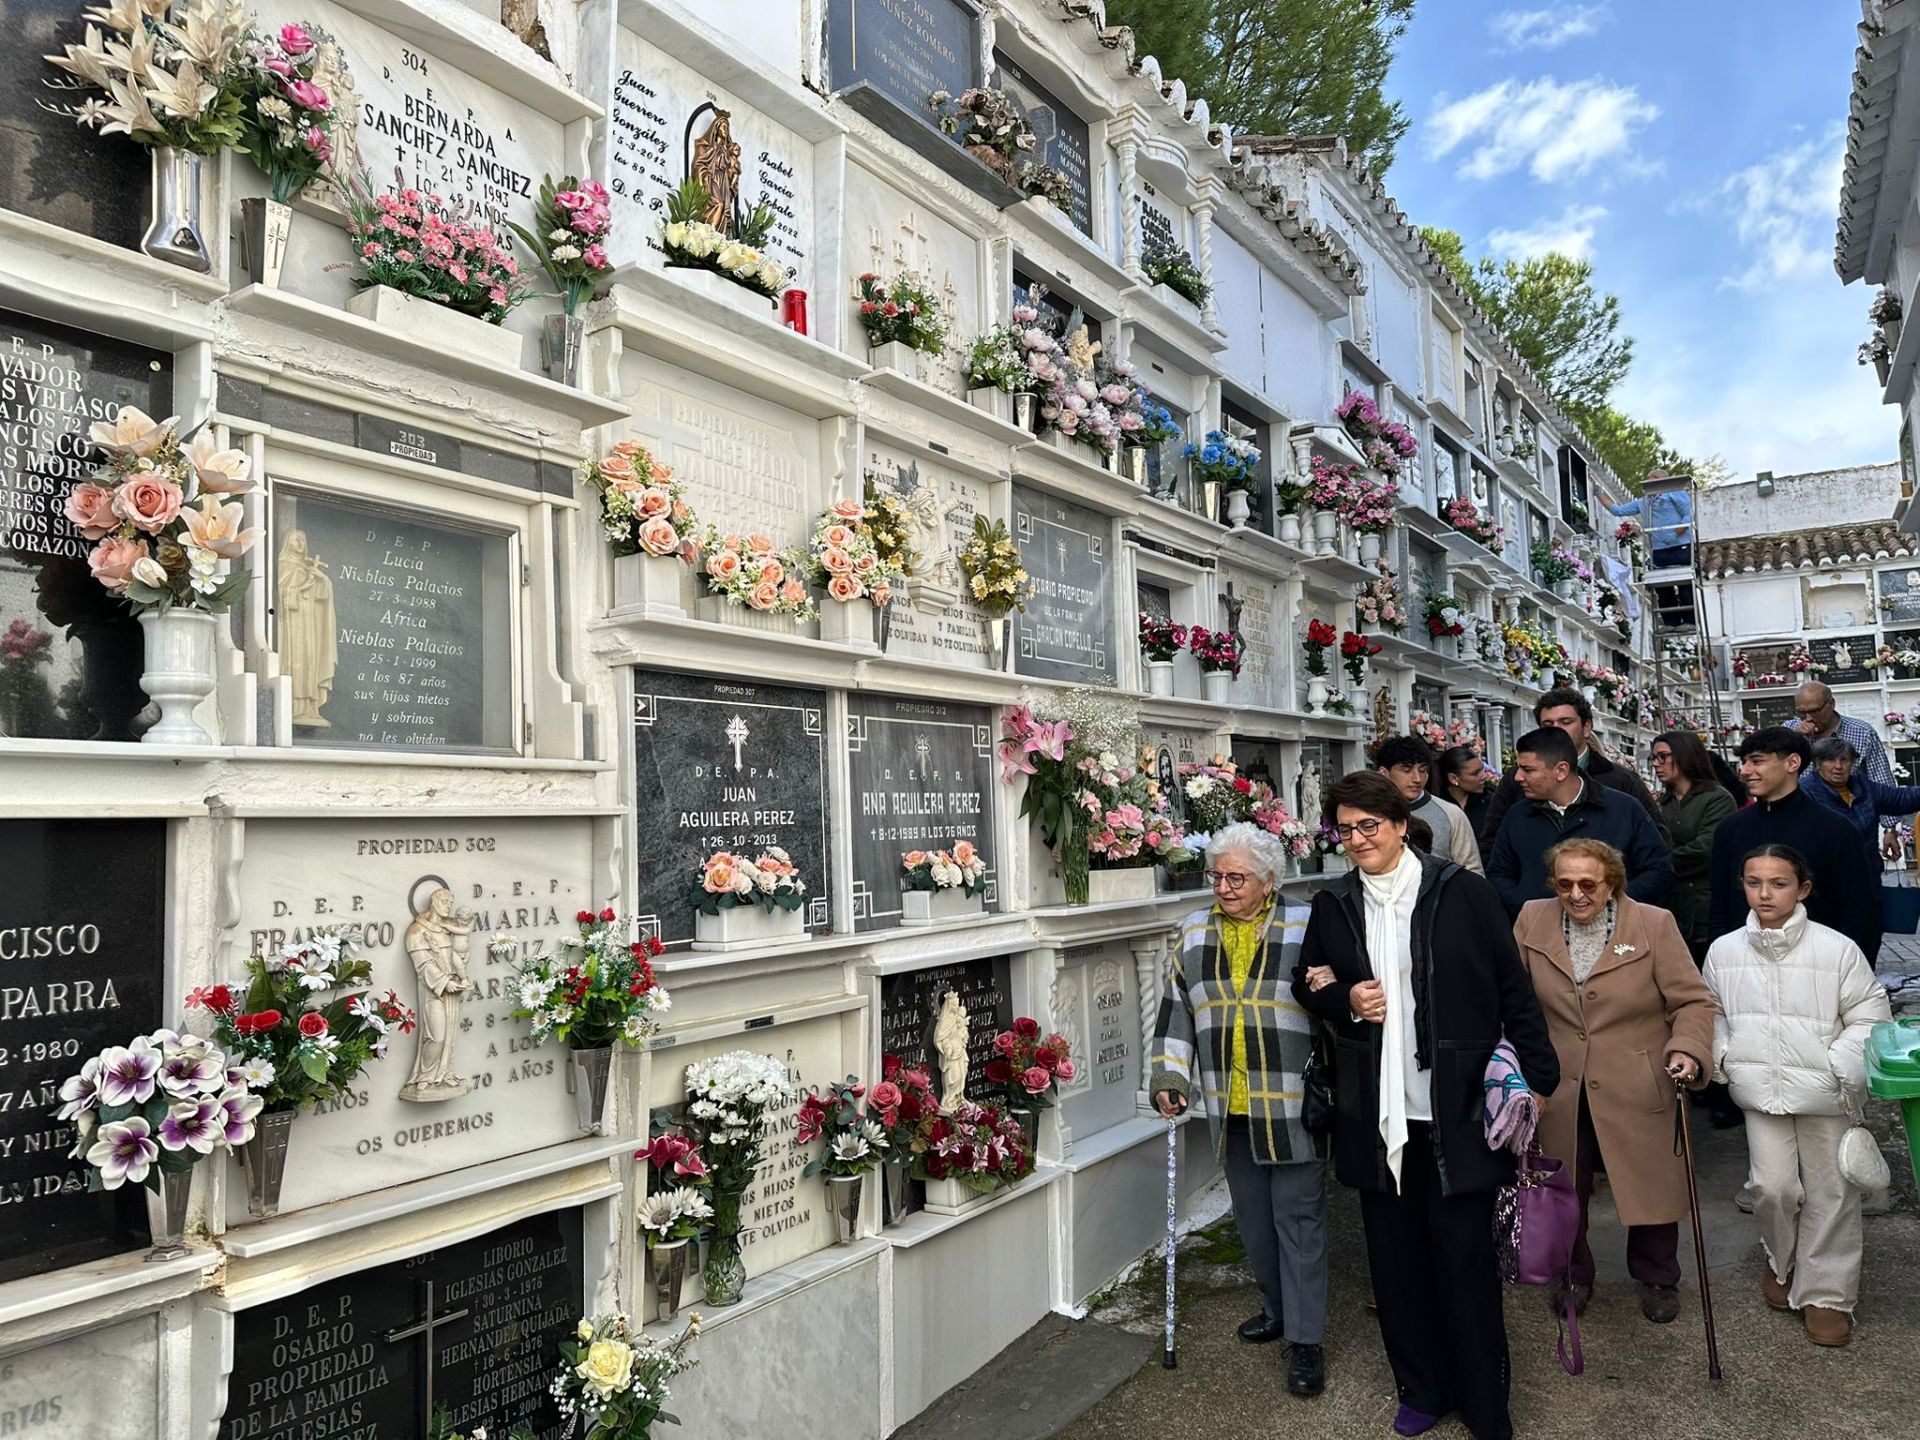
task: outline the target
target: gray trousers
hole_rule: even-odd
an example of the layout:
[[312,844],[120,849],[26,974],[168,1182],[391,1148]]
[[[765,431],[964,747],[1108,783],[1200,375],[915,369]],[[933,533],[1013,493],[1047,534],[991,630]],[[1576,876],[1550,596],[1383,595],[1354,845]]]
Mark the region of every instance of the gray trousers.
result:
[[1255,1162],[1248,1120],[1232,1116],[1227,1120],[1224,1167],[1237,1225],[1269,1318],[1280,1319],[1287,1342],[1314,1345],[1323,1343],[1327,1307],[1328,1267],[1326,1207],[1326,1161],[1319,1159],[1268,1165]]

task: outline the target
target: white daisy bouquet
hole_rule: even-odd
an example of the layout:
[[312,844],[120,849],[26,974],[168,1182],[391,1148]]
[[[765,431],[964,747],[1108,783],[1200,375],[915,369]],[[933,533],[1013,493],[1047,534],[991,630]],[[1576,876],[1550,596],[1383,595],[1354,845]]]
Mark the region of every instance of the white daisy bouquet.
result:
[[738,1049],[686,1067],[687,1117],[700,1136],[717,1203],[731,1197],[736,1218],[738,1199],[752,1181],[767,1114],[794,1101],[795,1089],[786,1066],[770,1055]]
[[70,1156],[89,1165],[89,1191],[112,1190],[130,1183],[158,1191],[162,1173],[184,1173],[210,1154],[246,1144],[252,1137],[263,1101],[248,1090],[224,1051],[201,1037],[162,1029],[99,1053],[60,1086],[58,1119],[75,1125],[78,1140]]
[[532,1021],[532,1037],[537,1044],[553,1038],[572,1050],[610,1047],[617,1039],[636,1047],[657,1028],[656,1017],[670,1008],[670,995],[654,976],[651,961],[665,949],[656,936],[628,940],[629,928],[611,907],[596,911],[577,911],[578,935],[564,937],[555,949],[543,941],[529,947],[505,931],[495,934],[489,947],[496,956],[510,960],[519,954],[512,983],[518,1003],[513,1015]]
[[563,1363],[551,1386],[567,1436],[582,1435],[585,1440],[647,1440],[655,1423],[678,1424],[677,1418],[664,1410],[670,1395],[668,1381],[696,1363],[685,1353],[701,1327],[696,1315],[675,1338],[661,1343],[646,1336],[624,1313],[580,1320],[574,1340],[562,1341],[559,1347]]
[[804,1145],[824,1140],[823,1152],[804,1167],[803,1179],[824,1174],[831,1177],[857,1177],[892,1157],[887,1129],[880,1122],[861,1113],[867,1087],[851,1075],[843,1081],[829,1084],[824,1091],[814,1087],[803,1096],[798,1115],[797,1142]]

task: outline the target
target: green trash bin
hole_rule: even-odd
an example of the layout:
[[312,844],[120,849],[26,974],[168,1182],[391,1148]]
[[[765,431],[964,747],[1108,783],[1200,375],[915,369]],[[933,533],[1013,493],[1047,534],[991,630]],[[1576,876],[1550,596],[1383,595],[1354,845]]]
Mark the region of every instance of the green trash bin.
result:
[[1874,1098],[1899,1101],[1916,1180],[1920,1186],[1920,1016],[1909,1016],[1898,1020],[1876,1024],[1866,1047],[1866,1066],[1869,1089]]

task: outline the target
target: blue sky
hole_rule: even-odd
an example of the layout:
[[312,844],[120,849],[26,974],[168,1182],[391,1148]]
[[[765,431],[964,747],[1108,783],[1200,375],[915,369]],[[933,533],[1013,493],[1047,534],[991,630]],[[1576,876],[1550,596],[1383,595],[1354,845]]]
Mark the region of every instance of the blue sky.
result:
[[1735,7],[1689,1],[1422,0],[1398,51],[1388,86],[1413,121],[1386,184],[1415,222],[1458,229],[1472,254],[1568,250],[1593,259],[1598,286],[1619,295],[1637,359],[1616,400],[1633,415],[1655,422],[1684,453],[1722,455],[1738,479],[1765,468],[1784,474],[1895,458],[1898,410],[1880,405],[1871,370],[1856,366],[1854,350],[1868,335],[1866,286],[1842,287],[1832,267],[1834,219],[1859,7],[1844,0],[1747,0]]

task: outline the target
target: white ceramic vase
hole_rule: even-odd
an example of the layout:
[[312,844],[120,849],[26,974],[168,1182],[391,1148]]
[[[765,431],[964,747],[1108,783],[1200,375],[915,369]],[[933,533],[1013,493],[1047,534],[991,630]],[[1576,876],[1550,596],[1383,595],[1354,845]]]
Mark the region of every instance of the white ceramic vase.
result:
[[1173,661],[1157,661],[1149,659],[1143,661],[1147,693],[1159,697],[1171,697],[1174,693],[1174,673],[1175,667]]
[[968,895],[960,888],[950,887],[932,891],[910,890],[902,892],[902,926],[921,927],[982,914],[984,906],[984,895]]
[[723,908],[715,915],[696,913],[693,949],[722,951],[803,940],[806,934],[804,909],[791,911],[751,904]]
[[1232,692],[1235,676],[1228,670],[1203,671],[1202,678],[1204,697],[1209,703],[1228,704],[1232,702]]
[[214,737],[194,720],[195,709],[214,690],[214,664],[220,616],[175,605],[163,614],[147,610],[138,617],[144,633],[145,656],[141,687],[160,708],[162,718],[141,737],[144,744],[203,746],[216,744]]

